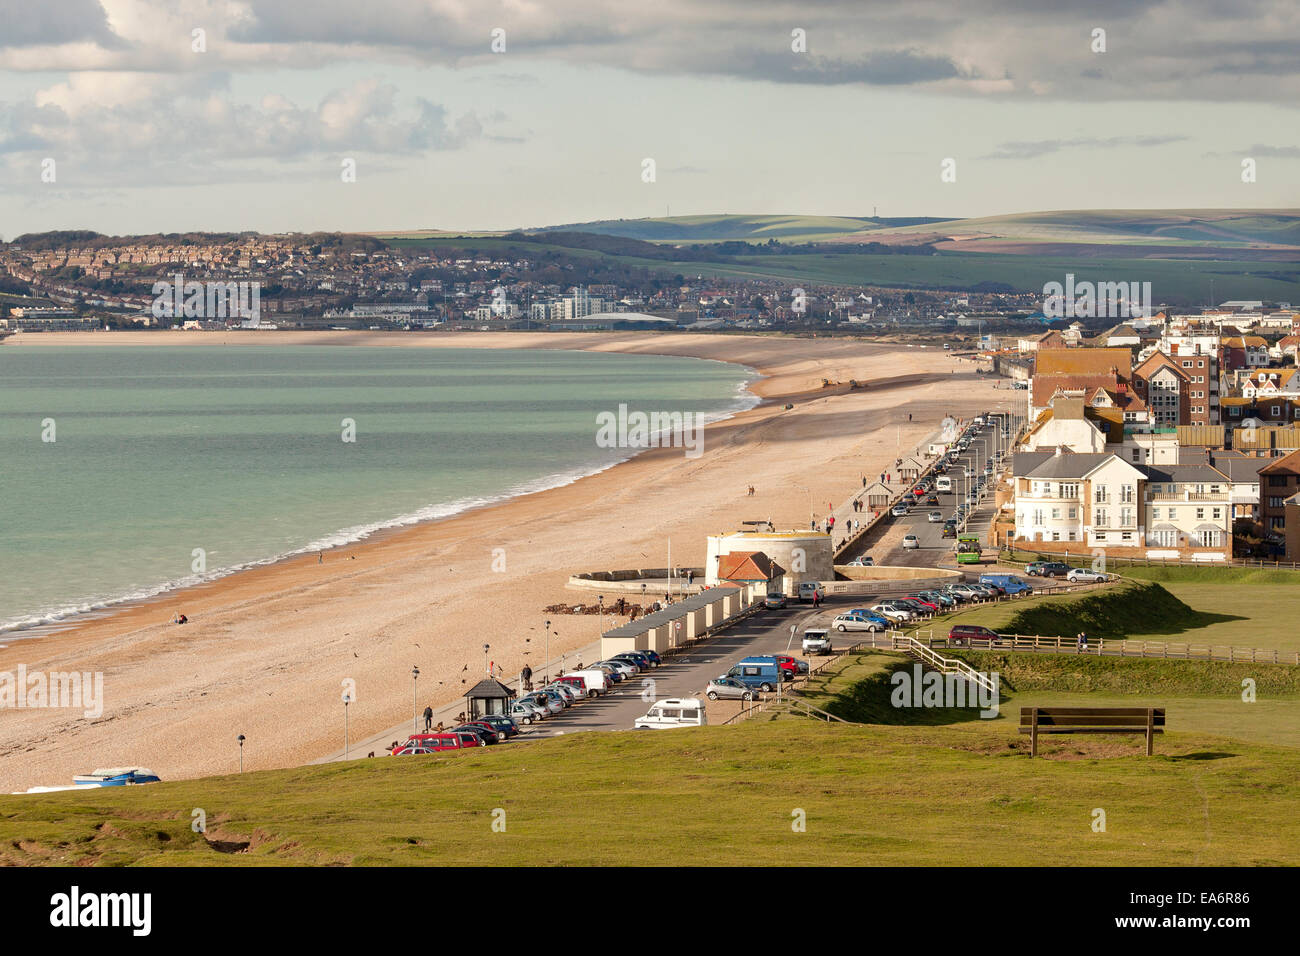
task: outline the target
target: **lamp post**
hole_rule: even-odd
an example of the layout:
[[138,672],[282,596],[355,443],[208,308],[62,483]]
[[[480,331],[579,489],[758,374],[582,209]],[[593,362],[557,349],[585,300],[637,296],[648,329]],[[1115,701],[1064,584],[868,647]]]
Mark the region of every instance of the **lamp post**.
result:
[[242,775],[243,769],[243,750],[245,739],[245,735],[239,734],[237,738],[240,750],[239,751],[239,771]]
[[598,595],[598,605],[600,617],[600,630],[603,636],[604,627],[603,624],[603,595]]
[[489,667],[488,660],[488,654],[491,646],[487,643],[482,644],[485,661],[485,672],[489,677],[493,676]]
[[343,696],[343,701],[345,712],[345,761],[349,756],[350,737],[349,732],[348,707],[351,701],[351,696],[346,691]]
[[543,679],[544,683],[549,683],[549,637],[551,625],[551,621],[549,619],[545,621],[546,638],[545,636],[545,646],[544,677]]
[[413,733],[419,734],[418,683],[419,670],[417,666],[413,666],[411,673],[413,678]]

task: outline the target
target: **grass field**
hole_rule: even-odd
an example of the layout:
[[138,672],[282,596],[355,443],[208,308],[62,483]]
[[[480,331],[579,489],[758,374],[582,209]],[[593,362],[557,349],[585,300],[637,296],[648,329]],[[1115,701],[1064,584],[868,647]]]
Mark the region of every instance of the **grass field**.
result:
[[[921,627],[922,632],[945,633],[953,622],[979,624],[1010,633],[1072,637],[1083,630],[1092,638],[1143,640],[1250,647],[1292,654],[1300,650],[1300,628],[1284,626],[1278,622],[1300,620],[1300,572],[1253,569],[1199,568],[1123,569],[1118,573],[1135,578],[1112,588],[1030,598],[978,606],[939,617]],[[1136,579],[1137,573],[1144,570],[1157,580]]]
[[[844,719],[867,723],[950,725],[954,731],[994,737],[1013,733],[1021,707],[1075,704],[1083,706],[1163,706],[1169,710],[1171,730],[1226,736],[1240,740],[1300,749],[1300,668],[1288,665],[1259,665],[1174,660],[1128,659],[946,650],[941,653],[968,661],[977,671],[999,674],[1002,697],[999,717],[984,720],[974,708],[895,708],[891,703],[891,676],[897,669],[912,670],[915,662],[898,654],[875,653],[845,657],[805,691],[809,702]],[[1242,697],[1242,680],[1254,680],[1255,700],[1247,704]],[[1047,746],[1074,747],[1060,738]]]
[[[659,732],[588,733],[433,757],[375,759],[132,788],[0,798],[0,863],[235,865],[281,864],[608,865],[1031,865],[1300,864],[1300,824],[1294,782],[1300,774],[1300,752],[1196,733],[1167,733],[1150,759],[1128,738],[1079,739],[1046,759],[1028,760],[1021,737],[1003,729],[978,727],[853,726],[789,718],[740,725]],[[195,807],[206,812],[207,835],[190,829]],[[1106,832],[1091,830],[1094,808],[1107,811]],[[806,832],[792,829],[802,813]]]

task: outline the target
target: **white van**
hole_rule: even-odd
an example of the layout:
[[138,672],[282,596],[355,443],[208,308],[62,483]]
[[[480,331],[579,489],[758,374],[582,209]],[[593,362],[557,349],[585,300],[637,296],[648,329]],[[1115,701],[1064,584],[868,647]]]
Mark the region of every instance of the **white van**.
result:
[[598,669],[586,669],[584,670],[572,671],[564,676],[574,676],[583,678],[589,696],[607,694],[610,689],[610,677],[605,671]]
[[699,698],[671,698],[656,702],[644,716],[636,720],[634,725],[635,729],[670,729],[689,726],[701,726],[707,723],[704,707]]
[[797,597],[800,602],[810,602],[816,600],[820,601],[825,599],[824,591],[819,582],[811,581],[805,581],[798,584]]
[[946,475],[936,477],[935,487],[937,492],[951,492],[953,487],[953,479]]

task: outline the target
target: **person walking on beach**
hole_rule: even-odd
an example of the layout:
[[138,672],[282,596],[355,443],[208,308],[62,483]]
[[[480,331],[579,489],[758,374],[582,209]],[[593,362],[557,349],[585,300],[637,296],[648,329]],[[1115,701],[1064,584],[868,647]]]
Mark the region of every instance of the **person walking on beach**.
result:
[[323,552],[318,552],[318,564],[322,564],[323,562]]
[[425,723],[425,732],[427,733],[431,730],[432,724],[433,712],[431,706],[426,706],[423,715]]

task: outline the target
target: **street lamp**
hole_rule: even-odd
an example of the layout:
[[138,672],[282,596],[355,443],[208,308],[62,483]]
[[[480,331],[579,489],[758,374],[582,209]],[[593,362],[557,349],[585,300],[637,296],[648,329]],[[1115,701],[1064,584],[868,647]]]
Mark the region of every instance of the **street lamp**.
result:
[[551,621],[549,619],[545,621],[546,638],[545,639],[544,683],[549,683],[549,637],[551,625]]
[[345,712],[345,761],[349,756],[349,747],[350,743],[348,714],[348,707],[351,701],[351,697],[349,693],[345,692],[343,696],[343,701]]
[[603,624],[603,595],[598,595],[598,605],[600,617],[600,630],[603,636],[604,627]]
[[411,673],[413,678],[413,724],[414,728],[413,733],[419,734],[418,684],[419,669],[418,666],[413,666]]
[[242,775],[243,769],[243,749],[246,735],[240,734],[237,738],[240,750],[239,751],[239,771]]
[[485,673],[487,673],[489,677],[493,676],[489,667],[488,660],[488,654],[491,646],[487,643],[483,643],[483,649],[485,661]]

